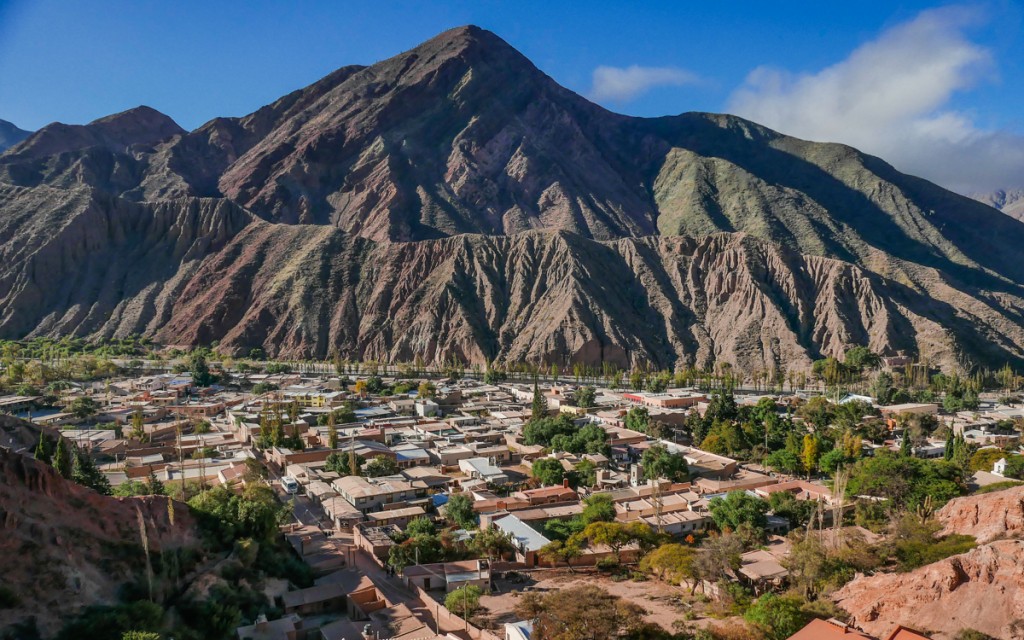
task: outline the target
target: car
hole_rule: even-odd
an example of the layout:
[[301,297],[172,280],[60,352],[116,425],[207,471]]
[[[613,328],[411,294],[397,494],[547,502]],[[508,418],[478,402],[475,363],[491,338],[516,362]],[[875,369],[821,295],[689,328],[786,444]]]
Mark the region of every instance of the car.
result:
[[289,494],[297,494],[299,491],[299,483],[293,478],[289,476],[284,476],[281,480],[281,484],[285,491]]

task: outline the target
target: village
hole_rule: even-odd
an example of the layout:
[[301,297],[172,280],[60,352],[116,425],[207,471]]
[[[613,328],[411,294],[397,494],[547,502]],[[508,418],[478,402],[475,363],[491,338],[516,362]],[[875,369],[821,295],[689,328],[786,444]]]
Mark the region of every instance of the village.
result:
[[[733,624],[751,598],[808,582],[791,557],[796,542],[813,537],[878,542],[884,535],[872,527],[872,504],[899,498],[865,488],[851,497],[849,469],[862,459],[903,456],[922,461],[964,459],[963,493],[1012,482],[1024,470],[1018,448],[1024,409],[1004,393],[982,393],[971,410],[936,401],[881,404],[869,395],[808,390],[680,387],[650,383],[648,390],[555,377],[509,381],[481,375],[380,375],[376,372],[292,371],[287,366],[254,365],[219,376],[203,362],[179,372],[146,372],[61,384],[50,407],[37,395],[0,396],[0,410],[33,421],[88,458],[115,495],[145,495],[158,485],[165,494],[185,501],[204,491],[242,492],[251,483],[268,484],[290,513],[280,532],[316,578],[311,587],[280,583],[270,595],[280,615],[259,615],[236,629],[238,640],[428,638],[528,640],[548,594],[597,588],[641,612],[642,621],[668,634]],[[794,638],[867,637],[831,615],[811,617]],[[899,627],[888,640],[927,637]],[[702,552],[719,562],[694,560]]]

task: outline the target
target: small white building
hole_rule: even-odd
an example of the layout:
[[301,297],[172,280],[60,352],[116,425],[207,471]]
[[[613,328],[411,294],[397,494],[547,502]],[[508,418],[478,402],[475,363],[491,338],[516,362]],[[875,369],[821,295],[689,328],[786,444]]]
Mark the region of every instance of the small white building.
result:
[[440,412],[440,409],[438,404],[432,400],[428,399],[420,399],[415,401],[415,407],[416,415],[420,417],[431,417],[438,416]]
[[1007,462],[1006,458],[1001,458],[993,464],[992,474],[1002,477],[1005,477]]

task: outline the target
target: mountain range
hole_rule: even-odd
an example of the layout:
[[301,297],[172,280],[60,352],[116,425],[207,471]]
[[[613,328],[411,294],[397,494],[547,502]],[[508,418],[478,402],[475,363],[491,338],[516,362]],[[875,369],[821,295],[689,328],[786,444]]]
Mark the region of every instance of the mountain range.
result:
[[1018,220],[1024,221],[1024,189],[1017,188],[1015,189],[1001,189],[986,193],[981,193],[971,194],[973,198],[995,208],[1008,215]]
[[0,338],[69,334],[110,337],[142,332],[169,346],[218,343],[223,350],[244,352],[255,346],[284,357],[325,357],[333,353],[352,359],[570,362],[705,366],[722,361],[750,369],[782,371],[863,343],[881,354],[910,353],[947,368],[1024,362],[1024,225],[984,204],[899,172],[883,161],[845,145],[804,142],[734,116],[698,113],[647,119],[614,114],[559,85],[498,36],[476,27],[461,27],[373,66],[347,66],[242,118],[216,118],[191,132],[149,107],[140,107],[83,125],[48,124],[0,156]]

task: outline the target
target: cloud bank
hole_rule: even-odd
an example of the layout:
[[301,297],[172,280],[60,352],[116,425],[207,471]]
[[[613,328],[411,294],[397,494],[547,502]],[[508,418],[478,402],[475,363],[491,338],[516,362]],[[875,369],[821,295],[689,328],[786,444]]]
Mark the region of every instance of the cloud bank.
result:
[[959,192],[968,193],[1024,184],[1024,137],[1010,132],[979,128],[969,114],[948,108],[953,95],[994,77],[991,51],[970,41],[963,32],[981,18],[976,12],[960,7],[924,11],[912,20],[889,29],[852,52],[845,60],[815,73],[797,74],[766,66],[755,69],[729,99],[728,111],[791,135],[811,140],[841,142],[882,157],[902,171],[924,177]]
[[658,86],[682,86],[699,82],[698,76],[686,70],[675,67],[646,67],[633,65],[623,68],[608,66],[599,66],[592,73],[592,87],[589,93],[590,97],[596,101],[627,102]]

